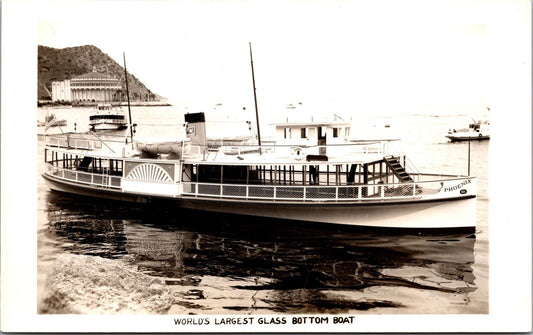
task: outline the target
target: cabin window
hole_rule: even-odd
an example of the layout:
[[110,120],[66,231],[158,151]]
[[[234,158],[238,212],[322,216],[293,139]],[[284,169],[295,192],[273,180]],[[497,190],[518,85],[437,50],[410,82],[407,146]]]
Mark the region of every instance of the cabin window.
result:
[[222,177],[222,171],[221,166],[217,165],[199,165],[198,168],[198,182],[211,183],[221,183]]
[[340,128],[333,128],[333,137],[336,138],[338,137],[339,129]]
[[222,177],[223,175],[223,182],[229,184],[246,184],[248,180],[248,171],[247,166],[223,166]]
[[291,137],[291,128],[285,128],[284,131],[284,139],[290,139]]
[[123,172],[123,161],[121,160],[109,160],[109,174],[112,175],[122,176]]
[[301,138],[307,138],[306,129],[307,128],[301,128]]
[[350,135],[350,127],[346,127],[345,130],[345,137],[349,137]]
[[[203,165],[184,164],[182,168],[182,179],[188,188],[183,191],[188,192],[194,192],[196,187],[200,187],[200,193],[218,194],[223,191],[230,195],[245,195],[243,186],[227,186],[223,188],[217,185],[205,185],[206,184],[259,185],[296,186],[319,185],[356,185],[362,183],[377,185],[381,183],[387,183],[393,175],[382,160],[366,164],[320,164],[314,163],[298,165],[280,165],[234,166],[201,164]],[[59,164],[64,163],[68,165],[79,166],[77,170],[86,169],[93,173],[97,170],[103,168],[107,163],[96,158],[95,159],[86,157],[82,160],[72,157],[72,162],[59,160]],[[277,190],[278,196],[291,198],[303,190],[297,188],[281,188]],[[111,169],[117,171],[122,167],[117,165],[122,161],[111,161]],[[372,188],[366,194],[371,195],[378,191],[378,188]],[[198,182],[204,185],[190,186],[190,182]],[[312,197],[315,193],[308,193]],[[315,189],[308,192],[315,192]]]
[[192,164],[184,164],[182,170],[182,180],[186,182],[195,181],[196,181],[195,170],[196,170],[194,165],[194,170]]

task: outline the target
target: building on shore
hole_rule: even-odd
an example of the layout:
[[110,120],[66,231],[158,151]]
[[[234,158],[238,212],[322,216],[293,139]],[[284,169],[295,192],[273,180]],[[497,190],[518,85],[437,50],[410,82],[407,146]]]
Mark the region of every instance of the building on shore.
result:
[[53,102],[54,101],[71,101],[71,95],[70,80],[66,80],[62,81],[53,81],[52,84],[52,93],[51,93]]
[[93,72],[85,74],[69,79],[62,81],[56,81],[52,82],[52,101],[90,102],[105,102],[118,101],[121,99],[122,87],[119,80],[110,76],[93,71]]

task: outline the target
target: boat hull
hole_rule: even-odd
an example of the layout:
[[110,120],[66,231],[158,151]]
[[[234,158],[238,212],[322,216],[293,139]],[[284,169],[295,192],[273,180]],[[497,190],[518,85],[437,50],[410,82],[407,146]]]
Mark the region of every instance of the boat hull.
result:
[[491,139],[489,135],[477,136],[458,136],[448,135],[450,136],[445,136],[453,142],[462,141],[472,141],[487,140]]
[[474,230],[476,223],[476,199],[474,195],[468,197],[458,198],[423,200],[378,201],[328,202],[311,202],[305,203],[270,201],[258,201],[231,199],[218,199],[188,196],[171,198],[123,192],[119,189],[110,189],[78,184],[67,181],[55,179],[45,174],[44,178],[52,190],[86,196],[144,203],[161,202],[167,202],[170,206],[202,211],[243,215],[254,217],[267,217],[271,218],[345,225],[364,227],[412,229],[455,229]]
[[346,203],[284,204],[249,202],[237,202],[190,199],[181,199],[180,207],[217,212],[303,221],[370,227],[391,228],[439,228],[437,229],[475,227],[475,213],[476,199],[473,197],[468,199],[450,199],[439,201],[422,201],[375,203]]

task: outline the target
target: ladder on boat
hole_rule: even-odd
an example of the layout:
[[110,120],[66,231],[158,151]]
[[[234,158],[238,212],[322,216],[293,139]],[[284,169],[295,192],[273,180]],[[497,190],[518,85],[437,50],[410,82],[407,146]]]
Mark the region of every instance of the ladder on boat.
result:
[[409,174],[407,172],[400,162],[400,157],[396,157],[391,155],[390,156],[386,156],[383,158],[388,167],[389,167],[398,178],[401,182],[413,182],[413,180]]
[[85,156],[82,160],[80,164],[78,165],[77,170],[82,171],[83,171],[87,172],[88,170],[89,165],[93,162],[93,157]]

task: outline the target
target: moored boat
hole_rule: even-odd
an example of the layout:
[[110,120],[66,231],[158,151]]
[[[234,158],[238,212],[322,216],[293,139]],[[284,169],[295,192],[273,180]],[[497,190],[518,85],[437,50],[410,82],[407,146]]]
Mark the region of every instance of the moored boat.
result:
[[47,114],[44,121],[37,121],[37,138],[43,138],[48,135],[56,134],[60,134],[64,132],[67,125],[67,120],[63,119],[59,119],[53,114]]
[[458,141],[486,140],[490,140],[489,122],[487,121],[481,122],[483,121],[475,121],[472,123],[470,123],[468,128],[456,130],[457,129],[450,129],[446,137],[453,142]]
[[238,154],[230,153],[223,145],[213,146],[208,144],[205,134],[205,121],[203,113],[185,114],[187,140],[175,143],[176,147],[188,143],[188,149],[176,156],[167,148],[152,151],[153,155],[147,157],[142,155],[144,148],[122,141],[104,141],[91,135],[71,133],[47,137],[45,149],[46,171],[42,175],[52,190],[97,197],[139,202],[170,201],[172,206],[201,210],[286,219],[374,227],[403,228],[452,228],[473,229],[475,225],[476,177],[422,173],[415,169],[403,153],[388,150],[391,141],[358,142],[343,144],[298,146],[303,150],[297,155],[291,145],[241,146]]
[[45,129],[47,129],[51,127],[59,127],[66,126],[68,122],[64,119],[57,119],[56,115],[55,114],[45,115],[45,120],[41,122],[39,120],[38,125],[39,126],[45,127]]
[[128,125],[125,112],[119,107],[115,108],[110,104],[100,104],[96,106],[95,111],[89,118],[89,125],[90,129],[94,131],[105,130],[119,130],[126,129]]

